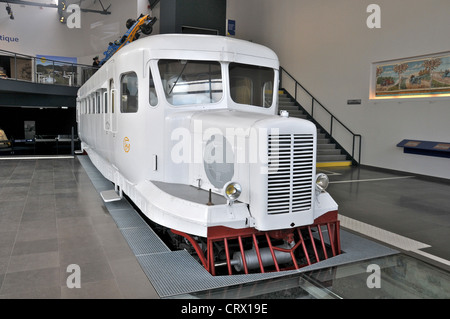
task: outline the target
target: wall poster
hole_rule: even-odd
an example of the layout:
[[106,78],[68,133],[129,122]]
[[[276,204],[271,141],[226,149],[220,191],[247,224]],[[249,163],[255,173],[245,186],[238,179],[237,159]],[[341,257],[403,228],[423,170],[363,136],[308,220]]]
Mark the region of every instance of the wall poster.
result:
[[383,62],[374,64],[374,68],[375,84],[373,90],[375,94],[371,93],[371,98],[425,97],[444,96],[450,96],[450,52],[443,54],[422,57]]

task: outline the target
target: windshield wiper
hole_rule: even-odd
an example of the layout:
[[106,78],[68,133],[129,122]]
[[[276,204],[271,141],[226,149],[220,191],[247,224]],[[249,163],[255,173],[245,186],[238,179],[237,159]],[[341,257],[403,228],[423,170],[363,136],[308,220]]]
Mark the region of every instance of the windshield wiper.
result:
[[188,63],[188,61],[186,61],[186,62],[183,67],[183,68],[177,78],[168,94],[170,95],[177,84],[182,75],[183,74]]

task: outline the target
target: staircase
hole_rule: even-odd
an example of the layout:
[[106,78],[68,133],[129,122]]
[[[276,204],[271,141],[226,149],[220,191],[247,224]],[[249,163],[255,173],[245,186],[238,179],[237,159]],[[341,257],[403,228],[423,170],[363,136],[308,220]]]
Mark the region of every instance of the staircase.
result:
[[[352,161],[338,145],[331,140],[330,136],[321,128],[317,128],[317,167],[324,167],[347,166],[352,165]],[[279,94],[278,111],[285,110],[289,112],[289,116],[292,117],[311,120],[307,113],[299,106],[297,102],[282,90],[280,90]]]

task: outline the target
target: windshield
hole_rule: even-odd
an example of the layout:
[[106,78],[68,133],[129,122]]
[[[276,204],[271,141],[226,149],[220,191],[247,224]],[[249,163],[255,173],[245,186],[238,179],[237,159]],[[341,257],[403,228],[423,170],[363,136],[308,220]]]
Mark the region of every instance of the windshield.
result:
[[235,63],[230,63],[229,68],[231,97],[235,103],[245,104],[268,108],[272,106],[273,101],[274,79],[274,70],[270,68],[258,66]]
[[209,61],[175,60],[162,59],[158,63],[159,70],[166,98],[169,103],[175,106],[188,105],[217,103],[222,99],[223,93],[221,67],[219,62]]

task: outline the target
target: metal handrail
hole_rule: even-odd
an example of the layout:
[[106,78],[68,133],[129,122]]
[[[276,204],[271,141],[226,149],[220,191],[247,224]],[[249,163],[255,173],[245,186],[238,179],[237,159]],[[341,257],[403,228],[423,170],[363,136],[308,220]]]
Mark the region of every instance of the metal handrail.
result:
[[[311,111],[310,115],[306,109],[305,110],[313,120],[314,118],[314,109],[315,105],[319,105],[323,110],[327,112],[330,117],[330,131],[326,133],[328,133],[331,137],[331,138],[337,142],[333,135],[333,125],[335,121],[339,123],[346,131],[352,135],[352,150],[351,154],[346,151],[352,158],[353,163],[358,165],[361,161],[361,142],[362,136],[355,133],[351,130],[341,121],[337,118],[319,101],[303,86],[288,72],[280,66],[280,88],[282,88],[282,74],[284,73],[288,76],[293,80],[295,84],[294,97],[295,101],[300,104],[298,101],[298,92],[297,88],[300,87],[311,99]],[[359,140],[358,151],[358,160],[355,159],[355,154],[356,138],[360,139]],[[325,129],[316,121],[325,131],[328,131]],[[346,149],[341,146],[344,150]]]
[[[0,55],[10,56],[14,61],[10,63],[14,68],[14,76],[7,79],[9,79],[25,81],[35,83],[50,84],[54,84],[79,87],[83,85],[95,72],[98,68],[92,66],[49,59],[45,61],[46,64],[51,63],[51,70],[45,76],[51,83],[44,81],[44,77],[38,72],[39,58],[33,56],[22,54],[0,49]],[[31,64],[31,79],[26,77],[20,77],[18,74],[18,60],[19,58],[30,60]],[[55,70],[55,66],[67,70],[67,75],[64,70],[64,75],[59,77],[63,79],[56,83],[55,74],[59,71]]]

